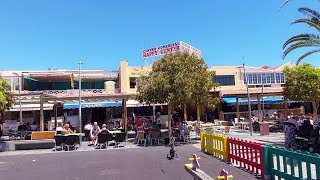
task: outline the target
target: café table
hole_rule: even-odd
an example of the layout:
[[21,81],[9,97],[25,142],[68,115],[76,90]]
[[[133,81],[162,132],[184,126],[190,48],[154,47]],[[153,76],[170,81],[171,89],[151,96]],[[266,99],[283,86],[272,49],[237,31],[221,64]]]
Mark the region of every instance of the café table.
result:
[[113,130],[108,132],[111,134],[115,134],[124,133],[122,131],[118,130]]
[[240,125],[240,128],[241,132],[245,132],[245,126],[249,126],[250,122],[240,122],[236,123],[236,125]]
[[65,134],[62,136],[66,136],[75,135],[80,136],[82,134],[80,133],[75,133],[71,134]]

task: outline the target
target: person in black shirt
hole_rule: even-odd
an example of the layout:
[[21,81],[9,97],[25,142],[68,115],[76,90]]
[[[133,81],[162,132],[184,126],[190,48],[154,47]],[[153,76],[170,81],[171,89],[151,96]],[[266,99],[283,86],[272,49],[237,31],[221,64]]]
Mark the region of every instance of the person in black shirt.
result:
[[178,124],[179,121],[180,123],[180,119],[176,111],[174,111],[172,116],[173,122],[174,120],[174,125],[177,126]]

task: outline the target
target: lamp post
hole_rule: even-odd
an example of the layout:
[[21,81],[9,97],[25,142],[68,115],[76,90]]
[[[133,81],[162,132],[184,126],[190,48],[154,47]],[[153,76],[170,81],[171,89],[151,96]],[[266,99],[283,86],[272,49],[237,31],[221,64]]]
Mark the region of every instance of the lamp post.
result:
[[243,68],[246,81],[247,94],[248,98],[248,102],[249,118],[249,124],[250,132],[250,136],[252,136],[252,127],[251,112],[251,108],[250,97],[248,83],[248,79],[247,75],[245,71],[245,67],[243,62]]
[[262,114],[264,118],[264,110],[265,112],[264,105],[264,101],[263,97],[264,91],[264,84],[265,78],[265,74],[262,74],[262,112],[263,110]]
[[20,100],[21,96],[20,98],[21,92],[20,78],[21,76],[17,73],[12,73],[18,77],[18,86],[19,90],[18,88],[19,94],[19,112],[20,114],[19,115],[20,123],[22,123],[22,111],[21,98]]
[[82,122],[81,107],[81,67],[82,63],[81,59],[78,63],[79,69],[79,110],[78,108],[79,112],[79,124],[80,140],[80,146],[82,143]]

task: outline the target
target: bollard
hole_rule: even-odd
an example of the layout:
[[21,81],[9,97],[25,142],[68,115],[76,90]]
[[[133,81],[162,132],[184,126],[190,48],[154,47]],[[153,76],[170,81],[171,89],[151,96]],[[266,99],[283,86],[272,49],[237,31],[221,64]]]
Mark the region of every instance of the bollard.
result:
[[219,180],[233,180],[233,176],[232,175],[228,175],[230,174],[224,169],[222,169],[220,175],[216,178]]

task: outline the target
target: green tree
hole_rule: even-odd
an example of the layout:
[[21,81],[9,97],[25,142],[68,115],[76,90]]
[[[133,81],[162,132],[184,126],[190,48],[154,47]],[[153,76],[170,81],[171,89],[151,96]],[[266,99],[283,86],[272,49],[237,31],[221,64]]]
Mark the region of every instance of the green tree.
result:
[[318,116],[317,115],[317,111],[319,107],[320,89],[320,69],[315,67],[310,64],[304,63],[304,64],[291,68],[287,67],[282,71],[287,74],[286,75],[286,80],[285,85],[283,90],[283,94],[287,99],[296,100],[301,100],[307,102],[311,102],[313,107],[314,117]]
[[294,50],[302,48],[315,48],[315,49],[308,51],[298,58],[296,62],[297,65],[305,58],[312,54],[319,52],[320,52],[319,44],[320,46],[320,41],[318,33],[320,30],[320,13],[312,9],[308,8],[299,8],[298,11],[306,16],[305,18],[297,19],[292,22],[292,24],[301,24],[299,23],[306,24],[306,25],[315,29],[317,33],[305,33],[296,35],[290,38],[284,43],[283,47],[284,51],[283,54],[283,58],[285,58],[288,54]]
[[[155,103],[168,103],[168,117],[170,117],[172,107],[179,105],[183,105],[185,113],[187,104],[202,105],[209,105],[218,102],[209,93],[213,86],[212,79],[214,72],[207,71],[208,66],[207,66],[202,58],[198,58],[194,55],[190,55],[187,53],[175,53],[166,55],[159,60],[155,61],[152,67],[152,71],[146,76],[142,76],[140,85],[138,87],[136,99],[142,102],[146,102],[150,104]],[[171,123],[169,122],[169,128]]]
[[0,112],[3,117],[3,115],[5,110],[9,109],[12,105],[14,103],[14,99],[13,98],[14,94],[11,92],[11,88],[9,83],[0,76]]

